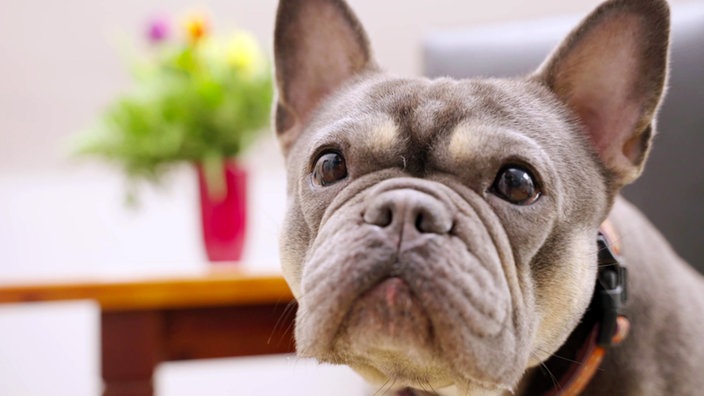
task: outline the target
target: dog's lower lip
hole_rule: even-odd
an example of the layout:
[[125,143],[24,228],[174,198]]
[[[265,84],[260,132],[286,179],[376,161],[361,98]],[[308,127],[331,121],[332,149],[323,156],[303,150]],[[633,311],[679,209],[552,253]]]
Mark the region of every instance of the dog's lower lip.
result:
[[384,294],[384,299],[386,303],[390,306],[397,305],[398,301],[397,301],[401,294],[406,294],[406,296],[410,296],[411,292],[409,287],[405,280],[399,277],[393,276],[385,279],[375,286],[371,290],[377,289]]
[[346,322],[348,326],[355,327],[359,329],[373,329],[381,333],[401,335],[412,332],[418,335],[423,332],[426,337],[432,332],[429,331],[430,325],[429,318],[417,296],[413,292],[406,280],[396,276],[391,276],[383,279],[358,297],[347,316]]

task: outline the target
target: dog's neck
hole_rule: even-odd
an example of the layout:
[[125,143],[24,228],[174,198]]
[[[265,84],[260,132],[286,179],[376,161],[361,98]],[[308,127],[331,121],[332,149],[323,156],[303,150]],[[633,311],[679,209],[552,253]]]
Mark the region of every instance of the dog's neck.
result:
[[620,257],[620,239],[611,223],[607,220],[602,224],[597,240],[599,252],[598,275],[593,297],[585,316],[569,337],[563,346],[546,361],[529,372],[519,387],[518,395],[566,396],[579,395],[590,382],[600,365],[603,358],[610,348],[620,343],[628,335],[629,323],[625,316],[621,315],[621,306],[627,297],[626,270]]

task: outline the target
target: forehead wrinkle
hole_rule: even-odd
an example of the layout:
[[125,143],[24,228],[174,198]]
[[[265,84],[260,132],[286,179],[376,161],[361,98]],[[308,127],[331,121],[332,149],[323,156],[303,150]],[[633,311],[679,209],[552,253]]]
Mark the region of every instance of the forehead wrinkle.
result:
[[455,126],[468,116],[470,112],[468,108],[466,95],[461,95],[456,92],[456,83],[448,81],[448,83],[416,85],[393,96],[395,101],[388,102],[385,112],[397,122],[397,132],[399,136],[406,144],[404,150],[407,154],[407,163],[409,172],[421,174],[427,172],[428,160],[438,141],[453,130]]
[[432,151],[439,144],[447,141],[446,137],[457,129],[458,125],[468,122],[477,121],[510,128],[515,127],[517,114],[513,114],[518,104],[512,99],[511,90],[512,84],[506,84],[498,80],[485,81],[477,80],[425,79],[417,80],[400,78],[376,82],[364,88],[364,107],[368,110],[380,111],[387,114],[396,124],[397,140],[397,147],[402,147],[410,172],[422,174],[426,172],[427,163]]

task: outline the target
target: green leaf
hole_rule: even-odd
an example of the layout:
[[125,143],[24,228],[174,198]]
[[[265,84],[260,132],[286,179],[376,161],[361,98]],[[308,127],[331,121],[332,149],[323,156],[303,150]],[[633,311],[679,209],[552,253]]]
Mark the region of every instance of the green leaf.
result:
[[[228,57],[219,50],[229,38],[210,37],[207,52],[196,45],[186,44],[172,44],[152,48],[152,52],[133,62],[134,85],[130,90],[116,98],[105,110],[92,127],[76,136],[73,152],[79,155],[97,156],[122,167],[129,179],[158,182],[163,174],[175,164],[183,161],[202,164],[207,173],[208,187],[214,197],[221,196],[224,187],[223,160],[237,156],[251,144],[257,135],[268,126],[273,87],[270,64],[264,59],[251,63],[262,69],[245,73],[228,62]],[[256,50],[247,55],[256,56]]]

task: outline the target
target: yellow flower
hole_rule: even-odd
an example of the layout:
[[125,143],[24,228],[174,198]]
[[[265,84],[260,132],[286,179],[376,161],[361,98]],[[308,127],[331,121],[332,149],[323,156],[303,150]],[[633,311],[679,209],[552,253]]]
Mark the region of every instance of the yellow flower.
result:
[[183,21],[182,25],[189,40],[194,43],[197,42],[209,33],[210,27],[209,19],[206,13],[202,11],[191,11],[186,16]]
[[224,56],[226,61],[230,66],[235,68],[246,76],[251,77],[265,70],[265,59],[254,36],[249,33],[243,31],[239,31],[232,35],[228,40],[225,46]]

